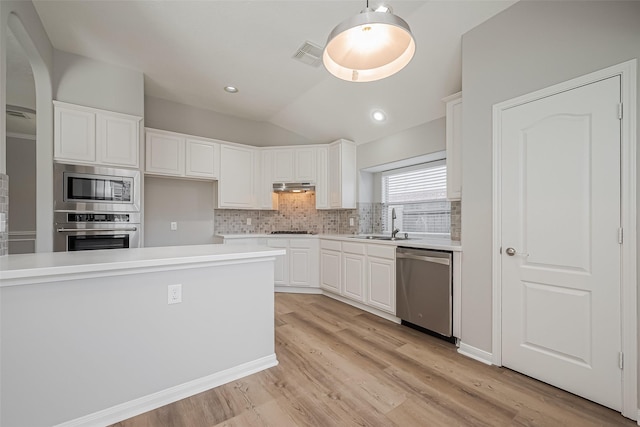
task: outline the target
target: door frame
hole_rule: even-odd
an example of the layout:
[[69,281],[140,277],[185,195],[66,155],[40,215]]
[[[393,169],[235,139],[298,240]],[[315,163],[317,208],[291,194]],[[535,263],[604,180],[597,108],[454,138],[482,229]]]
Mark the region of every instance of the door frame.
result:
[[502,260],[500,254],[502,236],[501,221],[502,202],[501,197],[501,150],[502,142],[501,133],[503,112],[508,109],[615,76],[621,76],[621,98],[623,105],[623,117],[621,121],[621,225],[624,231],[621,260],[621,325],[622,351],[624,355],[624,368],[622,372],[622,415],[636,420],[639,415],[637,396],[638,381],[637,374],[637,299],[636,234],[636,127],[637,112],[636,106],[637,60],[635,59],[518,97],[493,105],[493,160],[492,267],[492,363],[502,367],[502,294],[502,282],[501,278]]

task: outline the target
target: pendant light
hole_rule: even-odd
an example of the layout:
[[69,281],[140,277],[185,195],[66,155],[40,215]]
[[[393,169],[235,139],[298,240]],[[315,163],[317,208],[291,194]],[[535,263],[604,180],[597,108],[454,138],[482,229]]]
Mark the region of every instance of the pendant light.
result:
[[335,76],[341,79],[354,82],[367,82],[379,80],[395,74],[407,65],[411,60],[415,52],[415,41],[408,25],[404,20],[393,14],[389,7],[381,7],[375,11],[368,7],[368,0],[367,7],[358,14],[344,21],[335,27],[329,36],[323,54],[323,62],[326,69]]

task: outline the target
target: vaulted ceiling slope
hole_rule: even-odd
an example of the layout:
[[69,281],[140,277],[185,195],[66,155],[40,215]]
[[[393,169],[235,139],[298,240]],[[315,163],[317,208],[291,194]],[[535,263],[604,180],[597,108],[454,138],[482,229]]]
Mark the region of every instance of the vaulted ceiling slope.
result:
[[[322,66],[312,67],[291,58],[306,40],[323,47],[330,30],[341,21],[365,8],[365,1],[90,1],[47,1],[33,1],[54,48],[110,63],[142,71],[145,76],[145,94],[151,96],[256,121],[267,122],[299,134],[312,141],[327,142],[342,136],[363,144],[443,116],[445,110],[440,98],[461,90],[461,35],[511,5],[515,1],[388,1],[395,13],[408,22],[416,38],[417,50],[414,59],[403,71],[382,81],[367,83],[344,82],[330,75]],[[376,108],[384,110],[389,117],[384,124],[374,124],[369,115]],[[222,91],[225,85],[237,86],[241,92],[232,95]]]

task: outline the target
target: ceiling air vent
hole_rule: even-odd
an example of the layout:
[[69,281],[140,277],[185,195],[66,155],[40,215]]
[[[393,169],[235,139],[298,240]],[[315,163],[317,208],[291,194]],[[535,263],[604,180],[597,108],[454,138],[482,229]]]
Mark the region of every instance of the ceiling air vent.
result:
[[323,48],[312,43],[306,40],[305,42],[297,51],[293,56],[293,58],[301,62],[311,66],[318,67],[322,62],[322,58]]
[[9,116],[24,119],[28,119],[29,117],[24,113],[15,111],[11,111],[7,110],[6,113]]

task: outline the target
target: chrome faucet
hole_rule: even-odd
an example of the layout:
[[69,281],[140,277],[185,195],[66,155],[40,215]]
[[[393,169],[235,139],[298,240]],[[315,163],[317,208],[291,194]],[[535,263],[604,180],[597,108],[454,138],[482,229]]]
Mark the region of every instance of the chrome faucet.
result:
[[391,238],[394,239],[395,239],[397,234],[400,230],[399,229],[395,227],[395,221],[397,217],[396,214],[395,208],[392,208],[391,219],[392,219],[391,230]]

